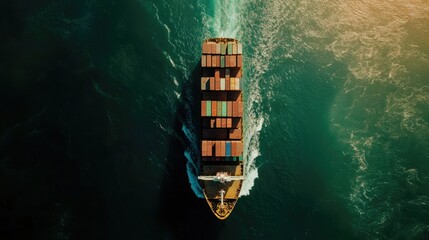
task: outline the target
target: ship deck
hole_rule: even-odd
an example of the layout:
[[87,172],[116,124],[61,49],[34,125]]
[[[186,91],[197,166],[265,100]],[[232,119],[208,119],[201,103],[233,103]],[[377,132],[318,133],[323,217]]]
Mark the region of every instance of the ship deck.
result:
[[[225,191],[225,199],[237,199],[240,191],[241,187],[242,180],[234,180],[234,181],[222,183],[221,182],[209,181],[204,182],[204,187],[207,198],[212,199],[220,199],[219,191],[222,189]],[[216,175],[217,172],[226,172],[232,176],[243,176],[243,167],[240,163],[240,165],[206,165],[202,166],[202,175]]]

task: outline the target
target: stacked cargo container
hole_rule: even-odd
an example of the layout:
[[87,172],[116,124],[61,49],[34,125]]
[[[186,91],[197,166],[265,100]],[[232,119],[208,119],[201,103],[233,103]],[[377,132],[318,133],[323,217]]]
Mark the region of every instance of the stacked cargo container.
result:
[[243,106],[242,91],[243,86],[242,79],[242,44],[236,40],[226,39],[216,39],[216,41],[207,41],[203,43],[202,50],[201,65],[202,69],[201,84],[201,125],[202,129],[201,136],[201,155],[203,161],[242,161],[243,150],[242,131]]

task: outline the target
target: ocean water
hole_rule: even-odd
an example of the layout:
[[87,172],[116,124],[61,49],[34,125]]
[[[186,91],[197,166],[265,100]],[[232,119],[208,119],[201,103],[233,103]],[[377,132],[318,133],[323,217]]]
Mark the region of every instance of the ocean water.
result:
[[[196,1],[163,0],[83,1],[7,1],[1,1],[0,77],[0,239],[366,239],[429,239],[429,2],[424,0],[374,1],[302,0],[218,0]],[[218,221],[209,210],[196,180],[199,145],[195,135],[199,109],[195,109],[202,40],[218,36],[238,38],[244,45],[245,115],[245,173],[247,177],[239,201],[230,217],[224,221]]]

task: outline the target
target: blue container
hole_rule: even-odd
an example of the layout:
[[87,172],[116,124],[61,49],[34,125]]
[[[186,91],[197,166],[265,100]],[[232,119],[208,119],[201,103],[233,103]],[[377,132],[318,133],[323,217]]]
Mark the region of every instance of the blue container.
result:
[[226,155],[227,157],[231,156],[231,142],[227,141],[229,142],[226,142]]

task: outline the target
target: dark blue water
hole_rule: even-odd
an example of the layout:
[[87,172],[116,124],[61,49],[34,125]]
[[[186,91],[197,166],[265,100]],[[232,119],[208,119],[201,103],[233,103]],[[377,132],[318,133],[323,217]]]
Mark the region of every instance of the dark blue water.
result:
[[[5,1],[1,2],[0,75],[0,239],[429,239],[429,31],[429,4],[425,1],[372,2],[366,1],[224,0],[198,1],[64,1]],[[199,152],[195,125],[199,110],[194,107],[198,84],[201,44],[204,39],[217,36],[235,37],[244,44],[245,116],[245,173],[247,178],[237,205],[227,221],[217,221],[201,196],[201,190],[195,179]]]

